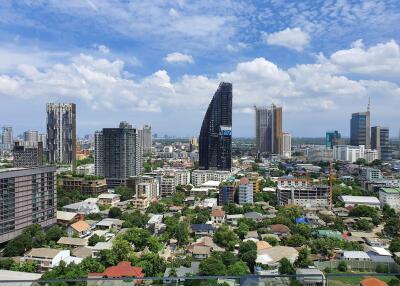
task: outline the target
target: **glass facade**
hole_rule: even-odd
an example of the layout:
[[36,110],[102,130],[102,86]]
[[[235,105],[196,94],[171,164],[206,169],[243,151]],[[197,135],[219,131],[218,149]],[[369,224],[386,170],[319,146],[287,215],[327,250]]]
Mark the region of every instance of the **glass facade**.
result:
[[370,112],[368,111],[366,112],[353,113],[352,116],[350,124],[350,144],[354,146],[364,145],[366,149],[370,149],[370,138],[371,140],[370,131]]
[[330,131],[326,132],[326,136],[325,145],[327,148],[331,148],[332,149],[334,145],[337,145],[339,139],[341,139],[341,134],[336,130],[334,131]]
[[217,170],[231,170],[231,156],[232,134],[232,84],[228,83],[222,82],[215,93],[204,118],[201,129],[199,139],[199,168],[206,170],[210,169]]

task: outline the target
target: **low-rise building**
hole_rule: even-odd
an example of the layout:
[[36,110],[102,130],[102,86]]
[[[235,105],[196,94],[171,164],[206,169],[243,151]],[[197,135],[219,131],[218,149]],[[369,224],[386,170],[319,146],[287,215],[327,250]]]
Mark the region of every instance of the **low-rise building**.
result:
[[[105,269],[103,272],[99,273],[88,273],[88,277],[91,278],[119,278],[123,279],[132,278],[142,278],[145,276],[141,267],[132,267],[131,262],[125,261],[121,261],[115,266],[111,266]],[[136,280],[133,284],[137,285],[141,284],[142,280]],[[90,284],[91,282],[89,281],[88,285],[97,285],[98,281],[92,281],[96,284]]]
[[107,184],[105,179],[101,179],[95,176],[66,176],[59,177],[58,182],[58,186],[62,189],[66,191],[78,191],[84,194],[92,196],[96,196],[103,193],[107,193]]
[[308,187],[278,187],[277,192],[277,196],[279,205],[286,205],[291,204],[298,205],[304,207],[325,207],[329,206],[330,196],[329,186],[317,185]]
[[160,193],[161,197],[169,197],[174,195],[176,190],[176,181],[175,176],[171,176],[167,175],[169,176],[163,176],[161,177],[160,186]]
[[216,224],[221,224],[225,222],[225,212],[223,210],[217,209],[213,209],[210,216],[211,217],[211,221]]
[[46,248],[34,248],[24,254],[23,261],[35,263],[38,265],[38,272],[45,272],[50,270],[59,265],[61,261],[64,261],[67,265],[71,263],[79,264],[83,260],[80,258],[70,256],[70,250],[66,250]]
[[339,196],[339,200],[340,200],[344,203],[345,207],[349,207],[349,206],[353,207],[359,205],[364,205],[379,208],[381,204],[378,198],[370,196],[359,196],[341,195],[343,196]]
[[68,236],[71,237],[76,235],[77,236],[80,238],[83,238],[89,236],[91,232],[91,226],[86,222],[81,220],[68,226],[67,231]]
[[57,222],[58,224],[67,225],[74,223],[82,218],[82,216],[77,213],[73,212],[57,211]]
[[97,213],[101,212],[97,204],[97,199],[90,198],[83,201],[63,206],[63,211],[70,212],[75,212],[75,213],[87,215],[88,214]]
[[238,202],[240,205],[247,204],[252,204],[253,202],[253,185],[248,179],[244,177],[245,178],[241,178],[239,183],[238,190]]
[[120,203],[120,197],[122,197],[118,194],[108,193],[103,193],[105,194],[100,194],[98,197],[98,202],[96,202],[100,205],[105,205],[113,207],[116,206],[119,201]]
[[192,232],[196,235],[203,236],[208,235],[212,236],[213,235],[215,231],[215,227],[211,224],[192,224],[191,227]]
[[382,207],[386,204],[397,211],[399,211],[400,209],[400,188],[381,188],[379,192],[379,200],[381,204]]
[[192,184],[196,187],[197,187],[208,181],[217,181],[221,182],[227,179],[231,176],[232,173],[228,171],[210,170],[194,170],[192,173],[191,180],[192,178]]

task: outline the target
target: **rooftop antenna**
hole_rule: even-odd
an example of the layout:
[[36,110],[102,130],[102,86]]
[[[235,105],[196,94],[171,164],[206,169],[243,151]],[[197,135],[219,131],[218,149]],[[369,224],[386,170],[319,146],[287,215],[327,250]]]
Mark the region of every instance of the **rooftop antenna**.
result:
[[367,112],[370,112],[370,97],[369,95],[368,99]]

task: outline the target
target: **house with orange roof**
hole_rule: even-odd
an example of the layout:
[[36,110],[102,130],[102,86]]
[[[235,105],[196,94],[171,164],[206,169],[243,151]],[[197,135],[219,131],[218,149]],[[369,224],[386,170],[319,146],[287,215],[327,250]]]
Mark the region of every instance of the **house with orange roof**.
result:
[[225,222],[225,212],[223,210],[217,209],[215,209],[211,211],[211,220],[212,222],[217,224],[221,224]]
[[82,220],[79,221],[74,223],[70,225],[67,229],[67,233],[69,237],[76,236],[80,237],[78,238],[83,238],[89,236],[91,233],[91,226],[86,222]]
[[[127,261],[121,261],[123,262],[119,262],[116,266],[111,266],[105,269],[105,271],[100,273],[88,273],[88,278],[143,278],[144,276],[143,269],[140,267],[135,267],[131,265],[131,262]],[[141,284],[142,280],[143,279],[139,279],[135,281],[135,285]]]

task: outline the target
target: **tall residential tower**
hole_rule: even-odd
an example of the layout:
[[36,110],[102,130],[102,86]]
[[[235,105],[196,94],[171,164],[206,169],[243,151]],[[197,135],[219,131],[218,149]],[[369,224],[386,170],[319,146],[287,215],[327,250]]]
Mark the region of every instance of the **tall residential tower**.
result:
[[221,82],[210,103],[202,123],[199,139],[199,168],[206,170],[210,169],[217,170],[231,170],[231,157],[232,135],[232,83]]
[[49,153],[49,164],[72,164],[73,168],[75,167],[76,153],[76,105],[73,103],[47,103],[47,146]]
[[258,155],[263,153],[270,154],[276,154],[283,155],[283,147],[282,116],[282,107],[278,107],[273,104],[269,107],[263,108],[255,107],[256,123],[256,151]]

